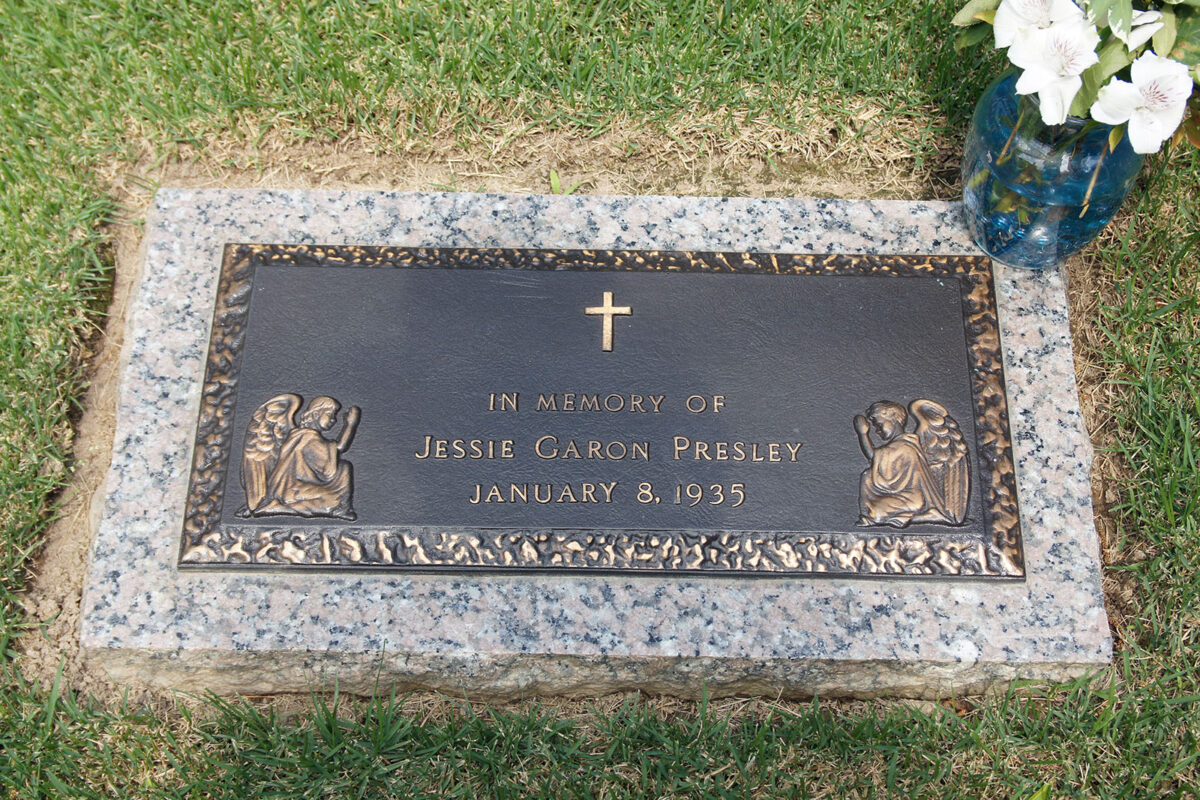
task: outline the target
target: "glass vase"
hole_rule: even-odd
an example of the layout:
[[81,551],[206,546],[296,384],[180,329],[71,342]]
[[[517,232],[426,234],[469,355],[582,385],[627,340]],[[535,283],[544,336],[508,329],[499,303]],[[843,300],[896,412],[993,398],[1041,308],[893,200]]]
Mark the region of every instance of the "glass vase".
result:
[[1134,183],[1144,157],[1133,151],[1125,135],[1112,147],[1112,126],[1070,116],[1063,125],[1051,126],[1043,123],[1036,97],[1015,94],[1016,71],[1001,76],[984,93],[977,105],[965,145],[962,166],[965,219],[977,245],[997,262],[1024,269],[1043,269],[1057,265],[1089,243],[1113,217]]

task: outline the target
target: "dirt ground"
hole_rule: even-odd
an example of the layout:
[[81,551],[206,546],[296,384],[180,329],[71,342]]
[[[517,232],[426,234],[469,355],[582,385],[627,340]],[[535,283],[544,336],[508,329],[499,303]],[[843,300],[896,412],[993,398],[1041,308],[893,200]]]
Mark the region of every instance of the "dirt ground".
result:
[[[132,165],[114,165],[102,176],[121,205],[126,222],[110,230],[115,250],[114,292],[105,327],[87,346],[91,379],[75,438],[73,476],[60,502],[60,516],[49,529],[45,546],[32,566],[33,578],[24,601],[36,628],[22,640],[19,664],[27,678],[49,684],[62,663],[68,685],[107,704],[125,700],[166,708],[180,700],[170,695],[116,686],[82,660],[78,644],[79,609],[93,524],[102,501],[101,488],[110,462],[126,309],[140,257],[141,222],[156,187],[343,189],[549,193],[551,168],[559,173],[562,186],[587,194],[655,194],[920,199],[955,199],[957,156],[916,166],[911,160],[870,153],[798,152],[790,157],[762,158],[749,147],[727,146],[719,152],[700,152],[660,137],[601,137],[587,140],[552,134],[527,136],[498,148],[465,148],[450,142],[398,155],[381,155],[372,144],[348,140],[321,147],[262,146],[254,150],[214,146],[203,159],[185,150]],[[1093,480],[1098,526],[1106,555],[1114,525],[1105,512],[1116,498],[1110,483],[1119,466],[1100,452],[1108,426],[1109,395],[1102,368],[1091,355],[1100,341],[1094,317],[1101,293],[1088,259],[1076,257],[1068,265],[1072,319],[1083,410],[1098,451]],[[619,705],[621,696],[586,701],[559,699],[538,701],[568,719]],[[1110,614],[1119,647],[1122,616],[1132,599],[1128,587],[1106,578]],[[406,702],[422,715],[456,713],[460,705],[434,694],[411,696]],[[728,713],[743,710],[759,714],[787,704],[760,699],[723,701],[715,706]],[[309,707],[308,697],[281,697],[272,701],[284,715]],[[665,714],[695,708],[693,702],[658,697],[654,701]]]

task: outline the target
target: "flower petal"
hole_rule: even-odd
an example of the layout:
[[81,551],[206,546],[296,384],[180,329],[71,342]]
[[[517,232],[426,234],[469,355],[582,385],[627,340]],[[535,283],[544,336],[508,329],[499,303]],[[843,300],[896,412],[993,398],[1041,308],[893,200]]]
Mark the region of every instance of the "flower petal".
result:
[[1084,21],[1086,18],[1084,12],[1076,3],[1071,0],[1050,0],[1049,16],[1053,22],[1076,21]]
[[1132,83],[1142,89],[1152,84],[1156,85],[1157,89],[1169,95],[1172,102],[1185,102],[1191,91],[1191,81],[1187,66],[1173,59],[1161,57],[1151,52],[1147,52],[1135,60],[1131,68]]
[[1046,31],[1035,29],[1024,29],[1018,32],[1018,36],[1008,51],[1008,57],[1011,63],[1024,69],[1029,69],[1047,63],[1048,39]]
[[996,48],[1009,47],[1024,34],[1033,31],[1044,30],[1057,23],[1067,22],[1074,23],[1087,21],[1084,13],[1073,0],[1003,0],[996,11],[993,21],[993,30]]
[[1132,18],[1132,26],[1136,27],[1158,21],[1162,19],[1162,12],[1155,10],[1146,10],[1144,11],[1135,9]]
[[1091,116],[1097,121],[1111,125],[1121,124],[1129,120],[1134,113],[1141,101],[1141,93],[1133,84],[1113,78],[1109,83],[1100,89],[1096,100],[1091,109]]
[[1129,120],[1128,131],[1131,145],[1134,151],[1140,154],[1146,154],[1158,152],[1161,148],[1162,144],[1173,132],[1174,128],[1167,129],[1154,115],[1140,115],[1135,115]]
[[997,9],[993,21],[993,30],[996,48],[1003,48],[1011,46],[1016,39],[1021,28],[1029,25],[1012,0],[1003,0]]
[[1022,73],[1015,86],[1016,94],[1026,95],[1039,92],[1045,87],[1059,79],[1056,74],[1037,65],[1035,65]]
[[1186,103],[1181,103],[1167,108],[1154,110],[1144,110],[1141,115],[1134,116],[1143,116],[1153,119],[1162,129],[1166,131],[1168,136],[1174,132],[1182,122],[1186,109]]
[[1048,125],[1059,125],[1065,122],[1068,115],[1068,110],[1072,102],[1082,85],[1082,79],[1076,75],[1065,78],[1061,78],[1042,88],[1038,93],[1040,104],[1042,121]]
[[1165,26],[1163,22],[1157,22],[1136,27],[1123,39],[1128,50],[1133,51],[1145,44],[1160,29]]
[[[1073,47],[1093,53],[1101,41],[1097,27],[1084,20],[1059,23],[1048,30],[1055,36],[1070,42]],[[1098,57],[1090,63],[1095,63]]]

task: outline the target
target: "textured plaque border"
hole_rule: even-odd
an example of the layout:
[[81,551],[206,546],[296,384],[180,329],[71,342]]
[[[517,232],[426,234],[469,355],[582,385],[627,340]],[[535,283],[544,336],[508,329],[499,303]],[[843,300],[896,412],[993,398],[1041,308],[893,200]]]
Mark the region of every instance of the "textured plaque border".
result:
[[[179,556],[180,568],[357,570],[366,569],[419,572],[462,570],[680,574],[686,575],[992,578],[1024,579],[1025,573],[995,295],[989,260],[983,256],[774,254],[764,253],[376,247],[227,244],[216,296]],[[865,531],[833,533],[684,530],[609,530],[418,527],[327,524],[291,521],[274,526],[219,524],[231,456],[236,393],[255,270],[265,265],[447,269],[488,269],[731,272],[762,274],[934,276],[957,280],[960,290],[975,409],[975,460],[984,492],[984,537],[949,530],[938,534]]]

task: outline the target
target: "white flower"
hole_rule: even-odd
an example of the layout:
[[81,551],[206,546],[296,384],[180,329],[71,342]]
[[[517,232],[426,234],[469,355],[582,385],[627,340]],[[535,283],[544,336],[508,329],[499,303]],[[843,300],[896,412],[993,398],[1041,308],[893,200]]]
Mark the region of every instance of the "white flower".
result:
[[993,24],[996,48],[1009,47],[1016,41],[1025,37],[1030,31],[1047,29],[1056,23],[1070,23],[1086,21],[1083,12],[1072,0],[1003,0],[996,11]]
[[1065,122],[1071,102],[1082,86],[1081,72],[1099,61],[1095,49],[1100,40],[1095,27],[1081,19],[1074,22],[1057,23],[1047,28],[1028,31],[1014,42],[1008,52],[1010,61],[1024,70],[1015,87],[1018,94],[1038,93],[1043,121],[1048,125],[1058,125]]
[[1114,78],[1101,89],[1091,109],[1091,116],[1098,121],[1112,125],[1117,125],[1127,122],[1130,142],[1135,152],[1143,154],[1157,152],[1163,143],[1178,127],[1182,121],[1192,89],[1192,82],[1186,65],[1148,52],[1136,59],[1131,68],[1132,83]]
[[1125,44],[1128,51],[1132,52],[1144,44],[1160,29],[1164,26],[1161,12],[1152,10],[1148,11],[1134,10],[1131,23],[1132,30],[1124,30],[1122,26],[1116,25],[1117,20],[1113,18],[1108,8],[1098,14],[1093,13],[1090,2],[1088,18],[1101,28],[1107,26],[1111,29],[1114,35]]

